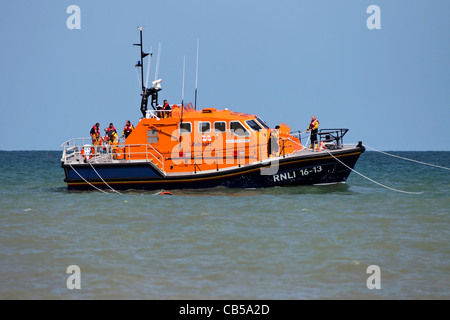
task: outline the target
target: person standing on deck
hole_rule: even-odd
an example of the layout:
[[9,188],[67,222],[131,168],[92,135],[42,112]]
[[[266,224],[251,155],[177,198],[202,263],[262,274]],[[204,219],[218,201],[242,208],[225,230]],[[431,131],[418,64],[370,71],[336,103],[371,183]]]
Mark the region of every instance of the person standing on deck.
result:
[[110,123],[108,128],[105,128],[106,136],[107,134],[109,137],[110,134],[111,129],[112,131],[116,131],[117,132],[113,124],[114,123]]
[[100,143],[100,125],[101,124],[97,123],[91,128],[90,133],[92,140],[92,142],[94,146],[98,146]]
[[129,135],[134,129],[133,125],[131,124],[130,120],[127,120],[126,123],[127,124],[124,126],[122,138],[123,137],[126,139]]
[[161,117],[164,118],[169,118],[170,114],[171,108],[168,102],[166,101],[168,100],[164,100],[164,103],[162,109],[162,113]]
[[278,157],[279,155],[279,129],[281,127],[277,125],[274,130],[271,131],[270,136],[270,140],[269,138],[270,144],[270,151],[271,149],[270,156],[273,157],[273,156]]
[[312,119],[306,132],[312,131],[311,132],[311,147],[312,149],[316,149],[317,147],[317,136],[319,124],[319,122],[313,114]]

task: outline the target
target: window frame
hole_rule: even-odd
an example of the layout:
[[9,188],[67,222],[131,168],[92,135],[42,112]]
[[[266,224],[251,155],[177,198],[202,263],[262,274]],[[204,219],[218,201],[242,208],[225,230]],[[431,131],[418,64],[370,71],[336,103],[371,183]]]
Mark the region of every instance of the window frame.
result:
[[[250,137],[251,135],[251,133],[245,126],[241,121],[237,120],[234,120],[229,122],[229,129],[231,134],[238,137]],[[232,123],[238,123],[245,129],[246,135],[239,135],[234,132],[237,130],[232,130],[231,127],[232,127]]]
[[[212,132],[211,127],[211,122],[209,121],[200,121],[199,120],[197,129],[199,133],[204,134],[210,133]],[[209,125],[209,129],[206,131],[204,131],[200,130],[202,124],[203,124],[206,123]]]
[[266,129],[270,129],[270,127],[264,120],[257,116],[256,116],[254,120],[256,120],[262,127]]
[[[227,130],[227,122],[225,121],[215,121],[213,124],[213,129],[214,133],[225,133]],[[225,131],[217,131],[215,125],[217,123],[223,123],[225,127],[224,130]]]
[[[258,132],[264,129],[264,128],[259,122],[254,119],[249,119],[245,121],[245,122],[250,129],[254,132]],[[260,127],[259,130],[256,130],[247,122],[252,121],[255,123]]]
[[[191,134],[192,132],[192,123],[190,122],[183,122],[179,124],[179,130],[181,135],[186,134]],[[189,124],[190,128],[188,132],[186,132],[188,131],[183,129],[180,127],[184,124]]]

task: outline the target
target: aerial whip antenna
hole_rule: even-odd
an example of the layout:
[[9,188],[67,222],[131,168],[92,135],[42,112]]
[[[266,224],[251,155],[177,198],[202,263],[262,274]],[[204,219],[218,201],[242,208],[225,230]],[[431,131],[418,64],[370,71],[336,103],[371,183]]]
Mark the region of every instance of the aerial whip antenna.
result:
[[185,79],[185,64],[186,56],[184,56],[183,65],[183,71],[182,88],[182,107],[184,104],[184,95]]
[[156,81],[158,77],[160,61],[161,49],[161,42],[159,42],[158,49],[157,59],[155,72],[155,76],[154,80]]
[[184,56],[183,63],[183,71],[182,88],[182,94],[181,111],[181,116],[180,123],[182,123],[183,114],[184,106],[184,90],[185,74],[185,64],[186,56]]
[[199,52],[199,39],[197,39],[197,49],[196,66],[196,74],[195,91],[195,101],[194,108],[196,111],[197,100],[197,96],[198,78],[198,70]]
[[[183,61],[183,71],[182,88],[182,96],[181,109],[180,126],[179,135],[180,133],[179,141],[181,142],[181,137],[182,139],[181,132],[181,125],[183,121],[184,100],[184,90],[185,72],[185,64],[186,56],[184,56]],[[180,144],[180,151],[181,149],[181,143]]]
[[152,51],[152,46],[150,49],[150,54],[149,61],[147,69],[146,79],[145,88],[145,93],[147,92],[149,77],[150,67],[151,63]]

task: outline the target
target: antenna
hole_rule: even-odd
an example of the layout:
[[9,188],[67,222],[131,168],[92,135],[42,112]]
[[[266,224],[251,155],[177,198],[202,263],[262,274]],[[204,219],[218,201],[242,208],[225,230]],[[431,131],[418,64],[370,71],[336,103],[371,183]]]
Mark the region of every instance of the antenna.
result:
[[150,49],[150,54],[149,61],[147,69],[146,79],[145,88],[145,93],[147,92],[149,77],[150,67],[151,63],[152,51],[152,46]]
[[186,56],[184,56],[183,65],[183,73],[182,88],[182,107],[183,105],[184,98],[184,94],[185,78],[185,66]]
[[199,37],[197,40],[197,51],[196,68],[196,74],[195,91],[195,101],[194,108],[196,111],[197,100],[197,96],[198,78],[198,70],[199,52]]
[[[184,56],[183,63],[183,71],[182,88],[182,97],[181,108],[181,112],[180,125],[182,122],[183,117],[184,103],[184,91],[185,73],[185,64],[186,56]],[[180,138],[181,136],[181,131],[180,133]]]
[[154,80],[156,81],[158,77],[159,69],[160,60],[161,50],[161,42],[159,42],[158,49],[157,60],[156,65],[155,76]]

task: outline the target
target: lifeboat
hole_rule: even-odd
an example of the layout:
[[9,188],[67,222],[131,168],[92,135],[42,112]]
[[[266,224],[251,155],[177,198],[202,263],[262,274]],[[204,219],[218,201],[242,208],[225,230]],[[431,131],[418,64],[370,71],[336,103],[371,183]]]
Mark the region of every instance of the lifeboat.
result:
[[[92,143],[91,138],[82,138],[70,139],[62,144],[63,151],[61,162],[68,188],[81,190],[114,188],[123,190],[131,189],[159,190],[212,188],[216,187],[241,188],[260,188],[290,185],[305,185],[338,183],[345,182],[359,157],[365,150],[361,142],[356,145],[344,145],[343,138],[349,129],[322,129],[318,132],[319,148],[308,148],[309,134],[291,130],[290,126],[283,123],[273,129],[257,115],[211,107],[198,109],[192,103],[175,105],[163,110],[158,103],[158,95],[161,88],[161,79],[153,82],[150,88],[142,86],[141,112],[143,117],[125,140],[111,147],[92,146],[90,156],[86,157],[84,146]],[[142,51],[142,28],[140,28],[141,38],[139,45],[141,49],[141,59],[136,66],[141,69],[142,85],[143,83],[143,61],[147,54]],[[271,137],[274,130],[277,130],[277,139]]]

